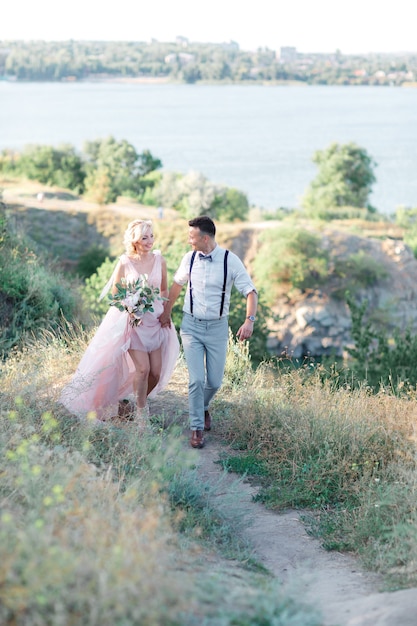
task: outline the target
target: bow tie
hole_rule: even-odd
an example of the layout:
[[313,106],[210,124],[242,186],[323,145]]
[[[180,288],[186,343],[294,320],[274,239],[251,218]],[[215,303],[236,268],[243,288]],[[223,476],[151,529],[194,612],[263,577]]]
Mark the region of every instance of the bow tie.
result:
[[199,255],[199,259],[204,260],[209,260],[211,263],[212,259],[212,256],[210,255],[204,255],[204,254],[200,252]]

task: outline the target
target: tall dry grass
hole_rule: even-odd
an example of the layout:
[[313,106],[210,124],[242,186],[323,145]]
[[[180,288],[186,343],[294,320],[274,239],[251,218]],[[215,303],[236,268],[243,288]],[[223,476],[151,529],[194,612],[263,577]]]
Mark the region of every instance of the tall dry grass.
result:
[[417,397],[413,392],[398,398],[385,388],[375,395],[365,384],[359,389],[341,388],[324,375],[322,369],[309,366],[284,372],[264,363],[253,372],[245,349],[235,347],[235,359],[231,354],[228,366],[225,386],[218,399],[218,411],[223,415],[222,434],[239,453],[238,458],[229,457],[224,460],[225,467],[257,475],[261,485],[259,499],[275,509],[294,507],[311,510],[306,516],[311,531],[321,537],[326,548],[352,551],[361,554],[366,564],[385,573],[393,584],[409,586],[417,584],[417,507],[416,500],[417,478],[416,464],[417,418]]
[[209,486],[200,481],[195,462],[195,451],[184,447],[181,423],[167,431],[155,426],[139,438],[135,427],[99,426],[72,418],[57,402],[61,388],[74,370],[90,336],[79,329],[68,327],[61,335],[48,332],[8,358],[1,366],[0,385],[0,623],[10,626],[72,625],[129,626],[227,626],[260,623],[293,626],[318,626],[319,620],[315,613],[284,594],[277,583],[258,571],[248,569],[250,550],[239,536],[243,521],[236,513],[239,504],[232,501],[225,511],[213,505],[214,498]]

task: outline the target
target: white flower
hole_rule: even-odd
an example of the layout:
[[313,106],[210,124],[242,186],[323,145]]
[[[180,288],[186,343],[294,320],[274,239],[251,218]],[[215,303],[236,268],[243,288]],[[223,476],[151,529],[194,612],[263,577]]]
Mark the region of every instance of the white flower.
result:
[[156,300],[165,300],[160,295],[160,291],[158,287],[153,287],[147,283],[148,276],[145,274],[139,276],[137,280],[133,282],[129,282],[125,277],[121,278],[121,284],[117,284],[117,294],[109,294],[109,306],[115,306],[121,311],[126,311],[129,315],[134,317],[130,321],[131,325],[136,325],[140,324],[143,316],[147,311],[153,312],[153,305]]

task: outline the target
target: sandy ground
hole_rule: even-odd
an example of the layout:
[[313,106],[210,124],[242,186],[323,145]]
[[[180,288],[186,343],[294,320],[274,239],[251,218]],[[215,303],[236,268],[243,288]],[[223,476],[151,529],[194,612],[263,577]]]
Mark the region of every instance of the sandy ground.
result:
[[[298,597],[321,612],[323,626],[417,626],[417,588],[393,592],[383,592],[384,582],[380,575],[365,570],[355,557],[337,552],[329,552],[323,549],[319,541],[308,535],[301,520],[301,512],[294,510],[278,513],[268,510],[261,504],[253,501],[257,488],[242,479],[231,474],[225,476],[220,464],[216,463],[225,449],[224,443],[217,438],[215,432],[215,415],[213,414],[214,427],[206,436],[206,446],[201,450],[195,451],[196,462],[200,469],[202,479],[208,481],[214,489],[214,498],[230,500],[233,491],[233,500],[238,499],[240,513],[244,514],[247,525],[243,533],[253,547],[254,555],[284,586],[292,597]],[[177,370],[168,388],[151,403],[151,413],[166,415],[167,420],[187,425],[187,402],[186,373]],[[188,430],[184,430],[184,445],[188,447]]]

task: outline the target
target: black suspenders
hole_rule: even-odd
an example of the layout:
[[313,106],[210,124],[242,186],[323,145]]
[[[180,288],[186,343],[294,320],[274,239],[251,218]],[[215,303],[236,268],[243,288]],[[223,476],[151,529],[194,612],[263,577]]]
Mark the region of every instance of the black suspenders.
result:
[[[222,317],[224,306],[225,296],[226,292],[227,272],[227,259],[229,252],[226,248],[224,256],[224,278],[222,292],[220,309],[220,313],[219,317]],[[192,289],[191,272],[194,262],[196,254],[196,251],[194,251],[191,257],[190,266],[189,290],[190,294],[190,310],[192,316],[193,314],[193,302]]]
[[222,296],[220,310],[220,317],[222,317],[224,305],[226,291],[227,271],[227,259],[229,252],[226,248],[224,258],[224,279],[222,292]]
[[196,254],[196,251],[193,251],[191,258],[190,264],[189,279],[189,283],[190,303],[190,310],[192,316],[193,314],[193,302],[192,289],[191,272],[194,262]]

